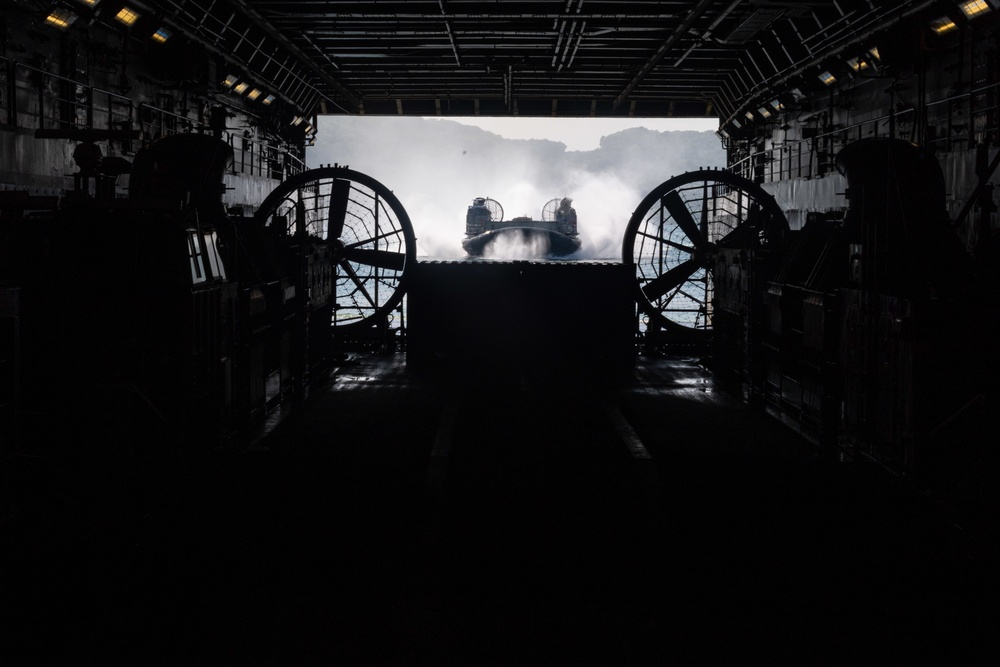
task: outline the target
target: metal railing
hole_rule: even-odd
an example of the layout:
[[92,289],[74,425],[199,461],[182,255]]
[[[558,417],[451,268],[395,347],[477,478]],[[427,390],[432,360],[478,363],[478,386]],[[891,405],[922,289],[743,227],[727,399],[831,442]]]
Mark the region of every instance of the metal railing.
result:
[[[306,165],[291,152],[276,145],[260,140],[234,129],[223,131],[222,139],[233,149],[234,160],[231,173],[270,178],[280,180],[304,170]],[[201,133],[210,132],[208,125],[201,120],[156,107],[147,103],[141,103],[139,107],[139,116],[144,144],[162,137],[174,134],[196,132]]]
[[11,64],[7,58],[0,57],[0,122],[7,125],[12,125],[11,115],[13,92],[13,82]]
[[207,130],[206,125],[199,120],[145,103],[140,103],[138,107],[138,116],[144,145],[163,137],[176,134],[202,132]]
[[105,129],[128,129],[132,123],[132,103],[128,97],[82,84],[72,79],[64,77],[21,63],[3,59],[0,77],[5,85],[2,100],[5,124],[22,128],[40,130]]
[[806,138],[785,141],[765,149],[751,152],[730,164],[729,170],[750,180],[758,182],[769,182],[799,178],[810,178],[828,173],[834,169],[834,158],[837,151],[852,142],[865,137],[888,136],[890,119],[894,122],[900,121],[902,117],[913,113],[913,109],[906,109],[898,112],[844,126]]
[[[143,102],[135,106],[129,97],[97,88],[21,63],[0,57],[0,123],[27,130],[82,130],[86,129],[121,130],[140,129],[142,145],[171,134],[209,131],[206,122]],[[237,130],[226,130],[222,137],[234,150],[234,163],[232,173],[264,177],[280,180],[305,170],[306,166],[300,157],[286,148],[248,136]]]
[[[835,154],[847,144],[866,137],[893,136],[918,142],[917,111],[913,106],[817,134],[811,137],[786,141],[761,150],[750,150],[729,165],[728,169],[752,181],[764,182],[820,176],[833,171]],[[983,141],[990,135],[997,136],[1000,112],[994,99],[1000,89],[1000,83],[993,83],[928,103],[924,106],[925,126],[943,128],[942,132],[931,133],[924,137],[925,144],[949,152],[962,143],[970,145]],[[976,99],[985,99],[986,103],[975,105]]]
[[266,142],[233,132],[225,132],[227,143],[233,148],[234,154],[233,173],[241,173],[280,180],[303,171],[305,167],[304,163],[295,155],[287,150]]

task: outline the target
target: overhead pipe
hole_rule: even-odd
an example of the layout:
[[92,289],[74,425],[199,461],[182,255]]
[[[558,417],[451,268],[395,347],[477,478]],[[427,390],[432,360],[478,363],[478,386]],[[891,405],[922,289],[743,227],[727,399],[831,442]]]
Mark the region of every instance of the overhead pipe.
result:
[[570,56],[569,61],[566,65],[567,69],[571,67],[578,49],[582,41],[586,25],[586,20],[581,25],[581,27],[577,37],[576,43]]
[[442,16],[445,16],[444,21],[445,27],[458,68],[462,66],[458,51],[457,46],[444,4],[444,0],[439,0],[438,2]]
[[[574,19],[570,25],[570,29],[567,34],[565,30],[568,22],[565,16],[570,14],[572,8],[573,0],[567,0],[564,10],[564,16],[557,18],[553,27],[559,30],[553,56],[551,63],[552,67],[560,71],[567,62],[567,57],[571,49],[570,45],[574,38],[574,33],[578,21]],[[579,15],[583,4],[583,0],[578,0],[575,13]],[[585,21],[580,29],[580,34],[576,37],[578,46]],[[575,46],[572,51],[575,55]],[[565,44],[563,41],[565,36]],[[557,60],[559,63],[557,68]]]
[[652,70],[666,54],[683,36],[687,34],[695,22],[701,18],[714,2],[714,0],[701,0],[681,24],[659,48],[627,85],[623,91],[617,96],[612,105],[612,113],[617,110],[636,87]]
[[568,54],[571,48],[571,44],[576,38],[576,33],[577,21],[575,20],[570,24],[570,28],[566,39],[564,43],[559,64],[556,71],[561,71],[566,62]]
[[734,0],[710,25],[706,31],[702,34],[701,38],[705,40],[709,39],[714,29],[734,11],[736,7],[740,5],[743,0]]
[[557,62],[566,26],[566,21],[561,18],[557,19],[557,24],[559,24],[559,32],[557,36],[557,40],[551,63],[552,68],[556,67]]
[[265,20],[259,14],[246,0],[229,0],[235,5],[240,8],[247,17],[261,29],[296,57],[322,81],[336,90],[355,106],[357,112],[361,110],[361,98],[354,92],[322,70],[313,60],[309,58],[295,45]]

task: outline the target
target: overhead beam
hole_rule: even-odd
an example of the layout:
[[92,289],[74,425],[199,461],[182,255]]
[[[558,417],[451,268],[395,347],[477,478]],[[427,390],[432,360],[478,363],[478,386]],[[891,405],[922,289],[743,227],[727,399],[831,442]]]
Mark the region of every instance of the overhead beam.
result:
[[320,79],[343,96],[347,102],[354,106],[354,112],[360,112],[362,107],[362,101],[360,97],[340,82],[325,72],[310,58],[280,32],[274,28],[272,24],[265,19],[245,0],[229,0],[235,5],[240,8],[249,19],[285,48]]
[[616,111],[637,86],[653,69],[667,53],[690,29],[705,13],[715,0],[700,0],[684,20],[641,68],[624,89],[615,99],[612,106],[612,112]]

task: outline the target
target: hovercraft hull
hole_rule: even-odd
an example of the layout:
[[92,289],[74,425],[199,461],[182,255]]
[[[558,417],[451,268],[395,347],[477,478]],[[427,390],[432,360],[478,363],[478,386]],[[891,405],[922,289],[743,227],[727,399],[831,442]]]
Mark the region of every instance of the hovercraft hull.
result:
[[489,244],[502,236],[516,243],[522,243],[529,247],[535,243],[548,244],[544,255],[562,256],[571,254],[579,249],[581,245],[580,240],[553,230],[545,230],[532,227],[524,227],[512,226],[485,232],[481,234],[467,238],[462,241],[463,248],[469,255],[478,256],[482,255]]

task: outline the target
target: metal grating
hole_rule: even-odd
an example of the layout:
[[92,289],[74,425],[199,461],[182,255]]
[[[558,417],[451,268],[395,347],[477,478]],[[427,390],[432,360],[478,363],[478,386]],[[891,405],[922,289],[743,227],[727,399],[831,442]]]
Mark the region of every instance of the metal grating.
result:
[[360,114],[582,116],[732,116],[765,88],[791,83],[794,76],[834,52],[927,5],[916,0],[860,0],[781,2],[762,0],[724,0],[611,2],[590,0],[496,1],[421,0],[404,2],[351,2],[332,0],[148,0],[186,33],[210,45],[218,54],[256,74],[306,115],[318,112]]

